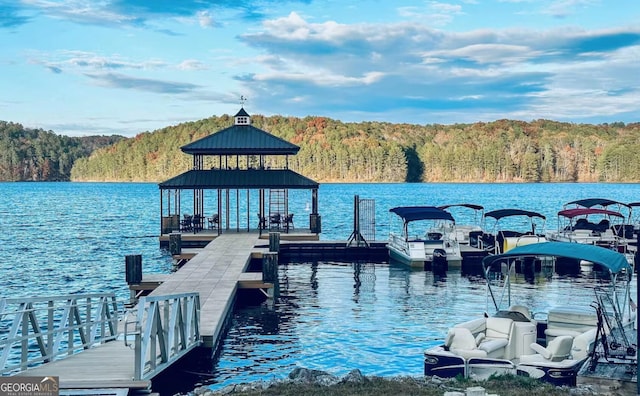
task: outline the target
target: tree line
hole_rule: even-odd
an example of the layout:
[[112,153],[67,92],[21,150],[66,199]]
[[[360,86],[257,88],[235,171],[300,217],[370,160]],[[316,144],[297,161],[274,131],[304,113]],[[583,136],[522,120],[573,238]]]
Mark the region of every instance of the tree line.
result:
[[[325,117],[252,116],[252,121],[255,126],[300,146],[299,154],[289,159],[289,168],[320,182],[640,182],[640,123],[582,124],[537,120],[531,122],[504,120],[485,123],[442,125],[395,124],[382,122],[345,123]],[[192,165],[192,157],[180,152],[180,147],[231,125],[234,120],[229,114],[164,128],[151,133],[147,132],[96,151],[90,157],[79,159],[73,169],[72,179],[79,180],[162,181],[188,170]]]
[[[640,182],[640,123],[580,124],[541,120],[528,122],[511,120],[444,125],[395,124],[382,122],[346,123],[324,117],[252,116],[253,125],[300,146],[299,154],[289,158],[289,168],[320,182]],[[142,133],[133,138],[111,137],[95,145],[95,150],[74,140],[43,131],[25,130],[8,140],[3,132],[0,149],[0,175],[6,180],[46,180],[45,175],[53,175],[51,168],[56,168],[61,181],[64,174],[76,181],[163,181],[192,168],[192,157],[180,151],[179,147],[233,125],[233,116],[222,115]],[[35,153],[35,146],[26,151],[30,141],[55,140],[54,135],[63,143],[49,144],[47,154]],[[37,173],[29,158],[43,158],[35,163],[41,166],[48,157],[51,163]],[[17,129],[17,124],[2,123],[0,130]],[[14,152],[20,153],[19,159],[5,159]],[[11,178],[7,178],[7,169],[11,169]]]
[[72,168],[76,160],[87,156],[97,148],[108,146],[123,138],[119,136],[110,136],[71,137],[58,135],[50,131],[24,128],[22,124],[0,121],[0,181],[69,181]]

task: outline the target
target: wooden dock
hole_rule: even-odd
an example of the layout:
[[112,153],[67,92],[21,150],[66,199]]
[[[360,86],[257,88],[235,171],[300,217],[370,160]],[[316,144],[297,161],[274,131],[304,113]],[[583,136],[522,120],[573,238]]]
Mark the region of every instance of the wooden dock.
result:
[[221,235],[214,239],[175,273],[165,279],[150,295],[163,295],[187,292],[198,292],[200,296],[200,330],[201,338],[205,346],[214,347],[223,329],[224,322],[233,305],[235,294],[241,283],[243,287],[254,287],[267,288],[273,285],[262,283],[262,273],[250,273],[246,272],[252,257],[258,248],[254,248],[260,241],[259,235],[252,233],[231,233]]
[[[135,292],[152,290],[150,294],[154,297],[196,292],[200,294],[200,334],[204,346],[213,347],[220,337],[225,320],[233,308],[236,291],[240,288],[270,288],[272,284],[262,282],[262,272],[245,272],[249,266],[252,257],[259,256],[265,248],[255,248],[259,241],[258,234],[245,234],[234,233],[218,236],[204,248],[198,249],[197,254],[189,252],[190,259],[177,272],[170,274],[148,274],[139,285],[130,285],[131,290]],[[129,345],[125,344],[124,336],[121,331],[120,339],[105,343],[77,354],[32,368],[17,375],[36,376],[57,376],[62,394],[73,394],[74,390],[92,390],[103,395],[125,395],[130,391],[151,391],[151,380],[132,380],[135,376],[135,351],[132,346],[133,338],[128,339]]]
[[137,381],[133,380],[134,374],[134,361],[135,353],[133,349],[125,345],[124,340],[119,340],[105,343],[99,346],[65,358],[33,368],[18,374],[18,376],[59,376],[59,389],[69,390],[78,389],[102,390],[99,394],[105,395],[118,394],[117,389],[147,390],[151,388],[151,381],[147,380]]

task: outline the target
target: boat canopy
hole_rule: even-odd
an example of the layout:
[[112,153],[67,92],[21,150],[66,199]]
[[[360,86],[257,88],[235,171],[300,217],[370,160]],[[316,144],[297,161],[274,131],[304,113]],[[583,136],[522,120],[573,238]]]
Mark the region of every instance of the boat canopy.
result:
[[516,216],[526,216],[531,218],[536,217],[542,218],[542,219],[546,220],[545,216],[539,213],[525,210],[517,209],[500,209],[492,211],[485,213],[485,217],[490,217],[494,218],[498,220],[505,217]]
[[558,212],[558,216],[562,216],[568,218],[573,218],[579,216],[586,216],[596,214],[619,217],[624,218],[625,216],[618,212],[613,211],[604,209],[592,208],[575,208],[573,209],[566,209]]
[[464,203],[460,203],[462,204],[453,204],[438,206],[439,209],[441,209],[445,210],[451,207],[462,207],[469,208],[475,210],[484,210],[484,207],[480,205]]
[[586,199],[582,199],[569,202],[564,205],[572,205],[574,204],[588,208],[599,205],[604,207],[614,205],[630,206],[624,203],[608,199],[600,198],[588,198]]
[[448,212],[439,208],[431,206],[411,206],[407,207],[396,207],[389,210],[391,212],[397,215],[403,219],[405,223],[418,220],[446,220],[455,221],[452,215]]
[[562,242],[543,242],[516,247],[502,254],[486,256],[482,262],[485,269],[495,262],[505,259],[514,257],[531,256],[547,256],[564,257],[579,260],[589,261],[608,269],[612,274],[617,274],[623,271],[630,273],[631,267],[624,255],[609,249],[594,245],[589,244]]

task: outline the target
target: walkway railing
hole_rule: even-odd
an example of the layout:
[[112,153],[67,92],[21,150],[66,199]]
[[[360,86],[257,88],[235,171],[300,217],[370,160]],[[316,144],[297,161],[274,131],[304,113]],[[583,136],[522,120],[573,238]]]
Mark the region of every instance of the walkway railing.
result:
[[103,294],[91,294],[28,298],[9,298],[0,300],[0,374],[18,372],[42,363],[46,363],[108,341],[115,340],[117,336],[118,306],[113,292]]
[[125,321],[125,342],[129,339],[127,331],[130,324],[135,324],[135,359],[134,380],[140,380],[149,379],[200,344],[199,322],[200,310],[199,293],[184,293],[180,294],[159,296],[148,296],[140,298],[135,321]]

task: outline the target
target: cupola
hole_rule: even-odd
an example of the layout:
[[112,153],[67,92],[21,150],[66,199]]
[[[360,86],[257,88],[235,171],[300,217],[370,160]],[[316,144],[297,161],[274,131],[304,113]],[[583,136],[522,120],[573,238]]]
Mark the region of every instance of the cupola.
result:
[[251,120],[249,114],[242,107],[234,117],[234,125],[249,125],[251,124]]

